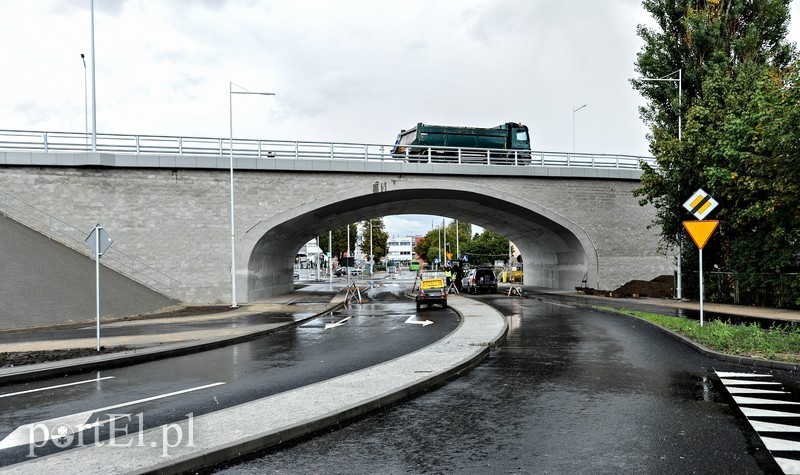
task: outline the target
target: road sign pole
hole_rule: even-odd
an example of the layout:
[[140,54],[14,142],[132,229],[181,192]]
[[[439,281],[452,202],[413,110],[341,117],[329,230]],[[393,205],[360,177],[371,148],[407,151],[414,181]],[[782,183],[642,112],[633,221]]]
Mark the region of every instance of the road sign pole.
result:
[[100,231],[101,227],[97,226],[95,228],[95,250],[96,272],[96,325],[97,351],[100,352],[100,286],[99,273],[100,243]]
[[704,301],[704,295],[703,272],[703,250],[701,247],[699,250],[699,288],[700,294],[699,298],[700,312],[700,326],[702,327],[704,324],[704,309],[703,305]]

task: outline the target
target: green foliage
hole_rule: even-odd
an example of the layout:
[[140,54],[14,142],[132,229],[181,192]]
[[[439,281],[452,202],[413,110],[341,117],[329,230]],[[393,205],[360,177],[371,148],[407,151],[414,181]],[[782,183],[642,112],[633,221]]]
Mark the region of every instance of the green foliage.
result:
[[[347,239],[347,232],[348,226],[346,225],[332,231],[332,255],[338,259],[344,256],[348,248]],[[350,231],[350,244],[351,256],[355,256],[357,237],[357,224],[354,223],[349,225]],[[319,236],[320,248],[327,252],[328,246],[328,233]]]
[[[778,286],[779,272],[796,263],[800,254],[800,168],[797,163],[800,144],[800,112],[796,107],[800,98],[797,53],[785,39],[789,18],[789,0],[644,0],[643,5],[653,16],[659,28],[637,30],[646,43],[637,58],[636,68],[643,78],[660,78],[680,69],[683,73],[681,109],[678,105],[676,83],[633,80],[632,85],[650,102],[640,110],[643,119],[652,127],[651,148],[659,168],[644,167],[641,187],[634,193],[643,205],[652,204],[656,210],[655,225],[661,228],[665,251],[686,238],[680,222],[691,218],[681,205],[697,188],[703,188],[721,203],[714,218],[721,220],[720,228],[704,251],[704,264],[732,273],[743,303],[765,303],[757,297]],[[697,248],[683,245],[685,267],[696,268]],[[678,114],[683,118],[682,141],[677,140]]]
[[462,246],[462,254],[469,254],[470,264],[475,265],[493,265],[494,261],[498,259],[507,260],[509,255],[509,240],[501,235],[489,230],[485,230],[473,240]]
[[622,312],[642,318],[687,337],[710,349],[729,354],[795,362],[800,361],[800,326],[794,324],[774,325],[768,329],[763,329],[756,323],[737,325],[717,320],[707,322],[702,328],[698,322],[684,317],[675,317],[636,311],[622,310]]
[[370,228],[372,235],[372,253],[374,256],[374,260],[377,264],[387,254],[388,238],[388,234],[385,230],[385,226],[382,217],[370,220],[361,221],[361,227],[364,231],[363,232],[364,239],[362,243],[362,250],[366,255],[370,255]]

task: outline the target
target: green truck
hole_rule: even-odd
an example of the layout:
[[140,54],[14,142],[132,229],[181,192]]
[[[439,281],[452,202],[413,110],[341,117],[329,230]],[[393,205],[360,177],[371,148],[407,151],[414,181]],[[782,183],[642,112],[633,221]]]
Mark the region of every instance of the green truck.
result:
[[529,164],[531,153],[528,127],[520,123],[509,122],[496,127],[486,128],[451,126],[441,126],[419,123],[413,128],[401,131],[397,138],[392,153],[393,157],[406,159],[413,162],[448,162],[457,161],[462,163],[519,164]]

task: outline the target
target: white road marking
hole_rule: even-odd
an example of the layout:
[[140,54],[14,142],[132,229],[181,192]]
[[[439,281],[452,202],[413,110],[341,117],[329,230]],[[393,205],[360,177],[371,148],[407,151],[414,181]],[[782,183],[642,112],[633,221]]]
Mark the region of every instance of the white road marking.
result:
[[780,382],[771,381],[753,380],[742,380],[732,379],[720,378],[720,380],[723,384],[728,385],[744,386],[749,385],[781,385]]
[[226,384],[225,382],[217,382],[201,386],[150,397],[78,413],[20,426],[3,439],[0,444],[1,449],[42,442],[45,437],[45,432],[41,427],[47,427],[51,441],[59,436],[52,429],[58,426],[67,426],[78,432],[94,426],[85,424],[94,413],[107,411],[123,407],[152,401],[178,395]]
[[791,394],[785,391],[772,390],[758,389],[749,388],[731,387],[726,387],[729,393],[734,394],[764,394],[768,395],[785,394]]
[[796,460],[776,457],[775,459],[778,464],[782,470],[786,474],[800,474],[800,461]]
[[768,378],[772,376],[768,374],[744,373],[732,372],[720,372],[714,371],[720,378],[741,377],[761,377]]
[[82,381],[47,387],[29,390],[6,394],[0,394],[0,398],[10,397],[25,394],[44,391],[82,384],[90,383],[115,378],[112,376],[105,377]]
[[751,417],[800,417],[800,414],[796,413],[752,408],[740,407],[740,409],[746,417],[750,418]]
[[761,432],[800,432],[800,426],[798,426],[783,424],[759,421],[751,420],[750,419],[750,423],[756,431]]
[[741,396],[737,396],[733,395],[733,399],[739,404],[749,405],[756,404],[768,404],[791,405],[800,405],[800,402],[778,400],[772,399],[761,398],[757,398]]
[[353,317],[352,316],[348,316],[339,321],[335,323],[329,323],[325,325],[324,329],[328,329],[337,327],[343,325],[349,320]]
[[800,442],[792,440],[778,439],[779,438],[761,436],[761,438],[768,450],[773,451],[800,451]]
[[427,320],[422,321],[417,319],[416,315],[412,315],[408,317],[408,319],[403,323],[414,324],[419,324],[423,326],[426,326],[434,323],[433,321]]

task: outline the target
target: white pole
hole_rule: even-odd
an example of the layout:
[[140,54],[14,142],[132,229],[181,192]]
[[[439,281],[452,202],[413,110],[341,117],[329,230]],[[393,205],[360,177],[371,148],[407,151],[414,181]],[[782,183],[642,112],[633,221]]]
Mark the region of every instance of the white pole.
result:
[[456,260],[460,259],[459,238],[459,225],[458,220],[455,221],[456,225]]
[[316,256],[315,260],[316,264],[316,279],[318,283],[320,279],[319,267],[320,269],[320,262],[319,258],[320,252],[319,242],[319,238],[317,235],[316,242],[317,248],[316,252]]
[[575,118],[576,112],[587,106],[587,104],[585,104],[581,106],[573,109],[573,154],[576,150],[575,141]]
[[702,247],[699,251],[699,281],[700,299],[699,298],[700,305],[700,326],[702,327],[704,323],[704,309],[703,305],[704,299],[703,276],[703,270]]
[[231,243],[231,303],[230,307],[234,308],[238,307],[236,296],[236,267],[235,258],[236,254],[235,249],[235,225],[234,202],[234,189],[233,166],[233,139],[232,116],[232,82],[229,82],[229,130],[230,134],[229,151],[230,183],[230,221]]
[[100,229],[102,229],[99,225],[95,225],[95,243],[96,277],[96,327],[97,351],[100,352],[100,291],[99,268],[99,260],[100,256],[99,252],[100,242]]
[[332,279],[333,271],[331,263],[332,265],[332,231],[329,230],[329,256],[328,260],[329,280],[329,284],[332,284]]
[[82,53],[80,54],[84,68],[84,86],[85,108],[85,141],[88,146],[88,95],[87,68],[85,59],[85,55]]
[[96,109],[96,84],[95,51],[94,18],[94,0],[91,0],[91,44],[92,66],[92,115],[93,119],[92,142],[92,152],[97,152],[96,139],[97,132]]
[[351,254],[350,243],[350,233],[349,228],[350,224],[347,224],[347,235],[346,233],[347,241],[347,255],[346,260],[347,266],[346,265],[347,280],[346,278],[347,285],[349,288],[350,280],[350,258]]

